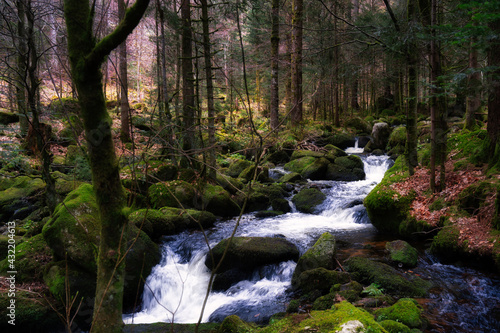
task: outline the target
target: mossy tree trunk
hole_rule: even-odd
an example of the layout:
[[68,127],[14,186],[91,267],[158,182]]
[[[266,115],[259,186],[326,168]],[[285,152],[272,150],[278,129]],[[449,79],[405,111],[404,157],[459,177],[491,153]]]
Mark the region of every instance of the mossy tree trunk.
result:
[[[120,138],[122,142],[131,142],[130,125],[130,109],[128,97],[128,81],[127,58],[127,45],[125,40],[119,47],[119,69],[120,91],[120,109],[121,121]],[[124,0],[118,0],[118,12],[119,18],[120,20],[124,19],[126,6]]]
[[272,0],[272,6],[271,17],[272,21],[271,40],[271,65],[270,104],[270,125],[272,130],[278,129],[279,125],[279,45],[280,41],[279,32],[279,10],[280,4],[279,0]]
[[125,204],[125,197],[119,177],[119,168],[115,152],[111,128],[111,120],[107,112],[103,90],[101,68],[102,64],[111,51],[123,43],[139,22],[149,4],[149,0],[137,0],[133,6],[127,10],[125,17],[112,33],[97,42],[93,33],[94,8],[90,8],[88,1],[74,0],[64,0],[65,17],[68,34],[68,51],[70,59],[72,79],[77,91],[84,125],[92,173],[92,181],[98,204],[101,227],[96,292],[92,328],[93,332],[121,332],[123,324],[122,317],[122,307],[124,276],[124,257],[126,248],[126,233],[127,221],[123,211]]
[[303,120],[303,107],[302,76],[302,50],[303,42],[302,38],[303,34],[302,27],[303,29],[303,0],[293,0],[292,5],[292,28],[291,43],[292,47],[291,62],[291,87],[292,99],[291,122],[293,127],[298,126]]
[[496,18],[489,25],[495,37],[491,38],[488,53],[488,66],[495,69],[489,74],[490,85],[490,89],[488,97],[488,115],[487,130],[490,143],[489,152],[490,165],[499,165],[500,147],[499,134],[500,136],[500,68],[500,39],[499,35],[500,31],[500,19]]

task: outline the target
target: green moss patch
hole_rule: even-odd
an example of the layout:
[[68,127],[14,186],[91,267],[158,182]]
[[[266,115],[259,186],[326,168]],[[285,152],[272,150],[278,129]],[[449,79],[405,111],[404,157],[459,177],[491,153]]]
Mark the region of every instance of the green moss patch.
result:
[[391,320],[399,322],[405,325],[410,328],[423,328],[424,322],[421,316],[423,310],[414,299],[405,298],[399,300],[393,305],[389,307],[376,310],[374,313],[378,321]]
[[326,198],[326,195],[316,188],[307,188],[303,189],[292,198],[292,201],[295,205],[297,209],[302,212],[311,214],[315,212],[316,206],[320,205]]

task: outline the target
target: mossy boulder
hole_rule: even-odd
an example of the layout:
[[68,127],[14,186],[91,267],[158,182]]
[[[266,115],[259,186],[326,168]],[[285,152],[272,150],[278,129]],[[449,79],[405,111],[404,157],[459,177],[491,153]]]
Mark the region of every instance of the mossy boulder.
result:
[[277,165],[282,164],[284,164],[290,161],[290,156],[286,151],[282,150],[279,150],[267,155],[266,160],[267,161]]
[[313,163],[316,159],[316,157],[310,156],[306,156],[299,158],[291,160],[291,161],[284,165],[284,169],[291,172],[295,172],[300,174],[307,166]]
[[351,127],[355,129],[357,134],[368,134],[372,132],[372,125],[366,120],[359,117],[353,117],[346,120],[344,125],[347,127]]
[[326,195],[316,188],[305,188],[298,192],[292,199],[292,201],[295,205],[298,210],[304,213],[309,213],[311,214],[315,212],[317,206],[321,204],[326,199]]
[[325,146],[325,145],[330,144],[335,146],[343,150],[349,147],[353,147],[355,144],[355,136],[347,133],[339,133],[337,134],[324,136],[319,140],[318,140],[317,144]]
[[239,214],[241,209],[239,205],[232,199],[229,193],[220,186],[208,184],[206,184],[203,189],[201,196],[201,207],[198,207],[202,210],[206,210],[216,215],[225,217],[230,216],[235,216]]
[[356,155],[348,155],[350,156],[345,156],[336,158],[335,160],[335,164],[345,168],[348,169],[353,169],[357,168],[359,169],[363,169],[364,167],[363,163],[360,157]]
[[13,113],[0,111],[0,124],[3,125],[7,125],[13,123],[19,122],[19,115]]
[[302,314],[292,314],[262,329],[260,333],[286,332],[291,333],[308,332],[312,331],[317,332],[361,332],[388,333],[380,324],[376,322],[371,314],[364,310],[356,307],[347,301],[343,301],[336,304],[330,310],[322,311],[311,311],[310,315],[306,316]]
[[336,266],[335,260],[336,250],[336,246],[335,237],[331,234],[325,231],[319,238],[314,245],[310,248],[300,257],[298,261],[292,277],[292,286],[296,284],[299,276],[305,271],[321,267],[332,271]]
[[163,213],[158,210],[152,209],[141,209],[129,215],[129,221],[142,230],[150,237],[155,240],[158,240],[161,236],[166,235],[171,235],[175,233],[176,228],[175,221],[167,215]]
[[[44,225],[42,233],[43,237],[53,252],[56,260],[67,260],[90,274],[95,275],[97,270],[96,261],[99,243],[100,225],[96,199],[91,185],[84,184],[69,194],[62,203],[57,206],[51,219]],[[130,223],[127,236],[129,249],[125,261],[125,284],[126,296],[136,295],[137,287],[141,288],[141,276],[146,276],[150,274],[152,267],[160,261],[160,254],[157,246],[147,235]]]
[[369,147],[373,150],[376,149],[380,149],[385,150],[388,143],[391,132],[391,128],[390,127],[387,123],[383,122],[379,122],[379,123],[374,124],[372,131],[372,145]]
[[291,160],[294,160],[299,159],[305,157],[310,157],[319,158],[324,157],[325,153],[323,152],[307,150],[297,150],[292,153]]
[[458,258],[463,257],[466,252],[466,250],[463,245],[459,243],[460,229],[453,225],[448,225],[443,227],[433,239],[430,250],[431,253],[437,256],[443,260],[447,262],[453,262]]
[[185,181],[179,180],[174,180],[176,181],[161,182],[151,185],[148,190],[149,198],[153,208],[157,209],[165,206],[181,208],[195,208],[194,206],[196,202],[196,192],[193,185]]
[[325,174],[330,163],[326,158],[323,157],[315,159],[315,161],[307,166],[302,170],[301,175],[304,179],[317,180],[325,179]]
[[[227,253],[218,271],[221,272],[234,268],[238,268],[244,270],[252,270],[257,267],[265,265],[278,263],[284,261],[292,260],[297,261],[299,256],[299,252],[295,245],[283,238],[263,237],[234,237],[230,243]],[[230,239],[224,239],[212,248],[212,255],[208,255],[205,262],[206,266],[211,270],[219,262]],[[215,261],[215,265],[212,260],[212,256]]]
[[394,320],[384,320],[379,322],[380,325],[386,330],[390,333],[411,333],[412,331],[409,327],[401,323]]
[[254,179],[254,175],[259,182],[272,182],[272,181],[269,177],[269,168],[261,166],[257,167],[257,171],[255,165],[252,165],[246,168],[240,173],[239,178],[243,180],[244,184]]
[[404,153],[405,149],[406,141],[406,127],[404,126],[399,126],[401,127],[396,127],[391,133],[388,139],[387,149],[391,154],[391,155],[395,154],[399,155]]
[[[18,290],[16,290],[16,294],[14,298],[9,296],[9,292],[2,292],[0,295],[0,315],[2,319],[0,322],[0,331],[5,332],[63,332],[64,328],[58,316],[49,303],[53,303],[56,301],[50,298],[48,299],[42,298],[38,293]],[[9,309],[9,306],[12,306],[11,300],[15,300],[14,306],[14,310]],[[9,323],[12,319],[13,321]]]
[[284,213],[287,213],[291,211],[291,207],[288,201],[288,200],[281,198],[275,198],[271,200],[271,204],[274,211],[280,211]]
[[252,162],[245,159],[235,159],[230,165],[227,171],[227,175],[234,178],[238,178],[241,172],[247,168],[253,165],[253,163]]
[[363,180],[366,176],[364,170],[359,168],[352,169],[348,169],[339,165],[335,164],[329,164],[325,175],[325,179],[329,180],[342,181],[352,181]]
[[410,328],[423,329],[425,322],[422,317],[422,309],[414,299],[404,298],[399,300],[393,305],[389,307],[376,310],[374,313],[378,321],[385,320],[393,320],[401,323],[405,325]]
[[160,213],[172,222],[175,226],[175,230],[177,233],[183,231],[187,229],[195,229],[199,230],[201,227],[206,229],[210,227],[214,224],[217,219],[215,215],[207,211],[202,211],[194,209],[181,209],[170,207],[165,207],[160,209]]
[[[17,272],[16,278],[18,283],[23,282],[41,281],[43,277],[44,268],[53,260],[52,252],[41,234],[39,234],[24,240],[17,239],[15,251],[15,269]],[[0,271],[3,272],[10,271],[8,257],[4,259],[0,263]]]
[[253,325],[244,321],[235,315],[231,315],[226,317],[223,321],[220,326],[215,333],[249,333],[255,331],[256,327]]
[[216,177],[216,181],[218,185],[228,192],[233,195],[237,193],[244,188],[245,185],[243,183],[240,179],[233,178],[227,175],[217,173]]
[[317,268],[304,271],[294,280],[293,289],[296,290],[300,290],[304,293],[311,292],[317,290],[324,294],[328,293],[333,285],[338,284],[344,284],[350,281],[350,277],[348,273],[339,271],[329,270],[322,267]]
[[[406,195],[401,195],[397,192],[389,187],[389,180],[392,174],[390,169],[382,181],[365,197],[364,202],[368,215],[372,224],[380,231],[398,235],[400,234],[400,227],[408,218],[408,214],[411,203],[414,199],[415,193],[411,192]],[[397,161],[402,161],[399,157]]]
[[279,180],[279,182],[286,183],[294,183],[299,182],[303,180],[302,176],[299,173],[295,172],[291,172],[282,176]]
[[417,276],[401,273],[392,267],[386,264],[361,257],[350,257],[345,263],[344,267],[352,276],[357,282],[368,284],[375,283],[383,288],[388,293],[392,295],[421,297],[425,296],[433,284],[424,280]]
[[398,265],[411,268],[416,266],[418,262],[418,254],[417,250],[405,241],[401,240],[395,240],[397,241],[387,242],[385,247],[389,254],[390,260]]
[[38,193],[44,190],[45,184],[41,178],[25,176],[18,176],[20,177],[10,178],[4,177],[0,178],[0,221],[8,221],[18,209],[32,205],[36,199],[32,198]]

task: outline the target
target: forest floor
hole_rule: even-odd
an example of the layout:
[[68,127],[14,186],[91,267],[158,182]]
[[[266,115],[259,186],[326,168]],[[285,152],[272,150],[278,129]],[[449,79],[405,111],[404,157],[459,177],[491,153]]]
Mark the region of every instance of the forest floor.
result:
[[[482,255],[491,255],[495,248],[496,243],[500,240],[498,233],[492,226],[493,218],[495,214],[495,202],[497,195],[496,191],[488,193],[479,207],[468,214],[457,210],[457,202],[466,188],[486,181],[496,185],[500,184],[500,175],[486,176],[483,168],[477,167],[471,164],[459,170],[454,169],[453,151],[445,164],[446,173],[444,190],[432,194],[430,187],[430,179],[431,173],[429,168],[417,167],[414,174],[399,182],[391,184],[391,188],[401,195],[409,195],[413,190],[415,197],[410,208],[410,214],[419,221],[424,221],[431,227],[438,229],[442,228],[442,218],[444,217],[459,230],[459,245],[467,247],[470,252]],[[439,169],[436,169],[436,182],[440,185]]]

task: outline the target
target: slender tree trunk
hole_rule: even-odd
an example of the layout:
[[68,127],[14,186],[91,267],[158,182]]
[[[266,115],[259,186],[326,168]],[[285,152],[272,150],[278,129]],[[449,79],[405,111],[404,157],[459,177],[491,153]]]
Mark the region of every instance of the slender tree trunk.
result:
[[489,83],[490,88],[488,98],[488,116],[487,129],[489,140],[489,154],[490,164],[497,164],[500,156],[500,144],[499,140],[500,130],[500,55],[500,38],[498,37],[500,33],[500,19],[496,18],[489,26],[495,36],[490,42],[488,53],[488,64],[490,68],[497,68],[491,72],[489,76]]
[[292,4],[293,8],[292,21],[292,45],[291,68],[291,77],[292,103],[291,120],[294,127],[300,124],[303,119],[303,106],[302,83],[302,43],[303,11],[303,0],[293,0]]
[[480,95],[481,83],[481,79],[480,72],[477,70],[479,66],[478,63],[478,51],[475,45],[476,41],[473,37],[470,44],[469,61],[469,68],[472,72],[468,76],[468,91],[466,103],[465,129],[472,130],[475,128],[476,124],[475,114],[478,112],[481,106]]
[[[195,147],[194,143],[195,137],[195,104],[193,64],[192,38],[191,21],[191,13],[190,0],[182,0],[181,7],[182,29],[182,57],[181,61],[182,67],[182,88],[183,110],[183,122],[182,126],[183,132],[183,136],[182,147],[184,151],[184,154],[192,154],[192,151]],[[185,157],[180,160],[184,167],[188,166],[190,162]]]
[[[120,138],[122,142],[131,142],[130,129],[130,110],[128,98],[128,88],[127,53],[127,46],[125,40],[119,47],[119,71],[120,93],[120,111],[121,119]],[[119,20],[123,19],[125,15],[125,4],[124,0],[118,0],[118,12]]]
[[271,64],[270,105],[270,125],[272,130],[276,130],[279,125],[279,45],[280,41],[279,32],[279,0],[272,0],[272,10],[271,14],[272,20],[271,43]]
[[[418,165],[417,150],[417,110],[418,92],[417,88],[418,82],[418,55],[416,42],[412,39],[407,46],[406,56],[408,72],[408,98],[407,121],[407,132],[406,149],[405,154],[410,175],[414,175],[414,168]],[[408,1],[408,18],[409,24],[416,24],[417,20],[418,4],[413,1]]]
[[123,327],[122,314],[125,256],[127,240],[127,219],[123,211],[126,201],[119,174],[119,167],[115,152],[111,128],[111,120],[106,108],[103,92],[101,66],[110,52],[121,44],[138,24],[149,4],[149,0],[137,0],[127,12],[125,17],[111,33],[98,42],[94,39],[93,24],[93,14],[88,1],[72,0],[64,0],[64,10],[68,35],[68,47],[72,78],[78,94],[86,137],[92,175],[92,182],[99,210],[99,218],[101,227],[97,271],[96,295],[91,331],[107,333],[121,332]]
[[28,132],[29,124],[27,112],[26,97],[26,80],[27,82],[26,73],[27,54],[26,35],[26,0],[17,0],[16,4],[18,17],[17,34],[17,66],[16,89],[16,93],[17,111],[19,115],[20,127],[20,136],[25,137]]
[[209,178],[215,179],[216,173],[216,166],[215,147],[216,143],[215,132],[215,114],[213,85],[212,62],[210,40],[210,38],[208,8],[207,0],[201,0],[202,10],[203,40],[205,67],[207,98],[208,126],[208,143],[209,147],[207,163],[208,170],[207,174]]

